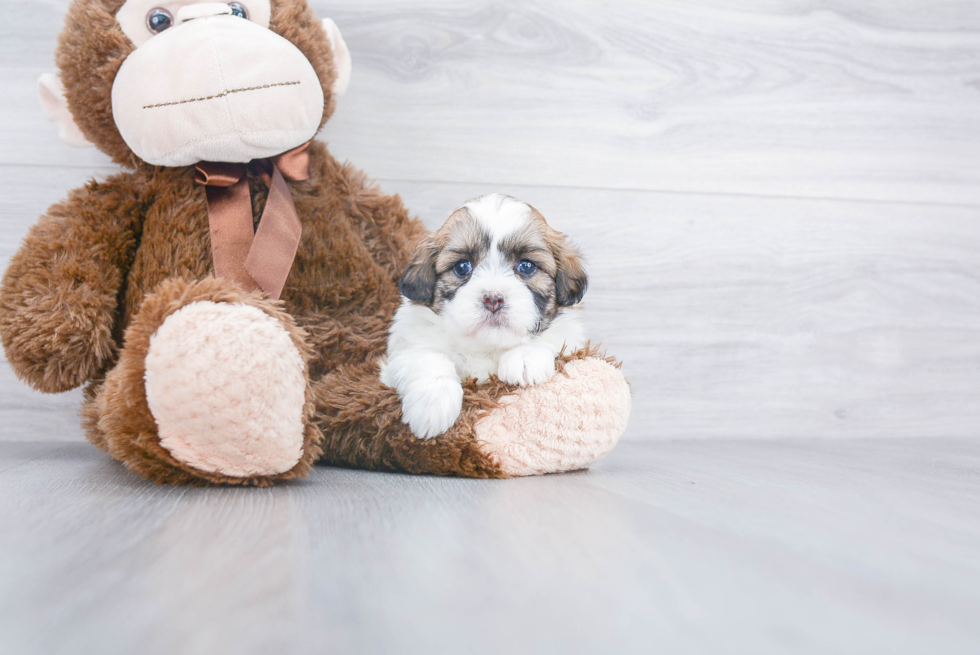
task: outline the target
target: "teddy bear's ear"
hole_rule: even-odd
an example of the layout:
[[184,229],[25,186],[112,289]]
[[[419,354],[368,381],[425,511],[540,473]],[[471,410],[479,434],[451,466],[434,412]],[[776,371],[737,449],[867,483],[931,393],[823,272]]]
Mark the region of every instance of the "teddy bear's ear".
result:
[[48,73],[40,76],[38,83],[39,96],[42,110],[47,119],[54,124],[61,139],[69,145],[77,147],[85,147],[93,145],[84,135],[76,124],[68,108],[63,86],[59,76],[55,74]]
[[349,50],[335,22],[329,18],[323,18],[322,23],[333,50],[337,75],[332,88],[333,92],[336,96],[343,95],[346,91],[350,81],[352,64]]

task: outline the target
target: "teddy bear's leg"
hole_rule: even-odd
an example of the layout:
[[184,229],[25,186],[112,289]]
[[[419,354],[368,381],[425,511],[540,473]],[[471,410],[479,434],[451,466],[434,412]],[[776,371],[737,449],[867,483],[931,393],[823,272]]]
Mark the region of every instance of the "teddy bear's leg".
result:
[[375,469],[476,477],[513,477],[574,470],[588,467],[612,449],[625,429],[631,408],[630,390],[619,368],[600,356],[594,349],[584,349],[558,359],[558,373],[548,382],[517,390],[495,380],[483,385],[466,384],[462,414],[455,425],[440,437],[422,440],[415,437],[401,420],[401,406],[396,392],[380,383],[376,363],[338,369],[314,384],[317,409],[315,419],[324,434],[324,463]]
[[158,482],[261,484],[305,475],[319,453],[320,432],[310,420],[313,406],[306,365],[308,354],[303,333],[279,306],[258,294],[245,292],[230,282],[212,278],[192,283],[175,280],[165,282],[147,297],[127,331],[118,363],[96,390],[84,413],[92,441],[138,473]]

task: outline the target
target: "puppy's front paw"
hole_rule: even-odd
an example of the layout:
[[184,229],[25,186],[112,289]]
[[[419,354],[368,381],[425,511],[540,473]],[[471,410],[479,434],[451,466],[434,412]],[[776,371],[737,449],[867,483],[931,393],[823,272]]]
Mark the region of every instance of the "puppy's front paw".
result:
[[424,439],[439,436],[451,427],[456,421],[461,411],[463,390],[459,381],[449,377],[436,377],[415,381],[402,399],[402,421],[408,425],[415,436]]
[[498,364],[498,378],[508,384],[524,386],[537,384],[549,380],[555,373],[555,359],[549,350],[541,348],[522,346],[505,352],[501,357]]

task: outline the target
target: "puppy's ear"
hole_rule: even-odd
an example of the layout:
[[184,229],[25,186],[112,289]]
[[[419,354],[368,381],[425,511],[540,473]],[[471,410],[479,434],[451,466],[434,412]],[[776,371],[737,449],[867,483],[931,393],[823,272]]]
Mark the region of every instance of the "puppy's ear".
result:
[[556,273],[555,282],[557,303],[561,306],[571,306],[581,301],[588,287],[588,279],[581,254],[570,242],[564,234],[555,231],[550,235],[548,240],[556,263]]
[[399,292],[410,300],[430,306],[434,303],[437,278],[435,265],[438,252],[437,248],[430,238],[417,245],[412,260],[405,270],[399,282]]

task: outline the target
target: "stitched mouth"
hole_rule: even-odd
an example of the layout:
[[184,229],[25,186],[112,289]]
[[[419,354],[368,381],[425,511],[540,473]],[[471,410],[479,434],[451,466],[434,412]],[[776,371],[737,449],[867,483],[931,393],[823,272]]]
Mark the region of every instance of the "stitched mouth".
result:
[[299,85],[300,81],[292,81],[290,82],[285,82],[248,87],[222,91],[221,93],[211,95],[203,97],[195,98],[144,106],[143,109],[150,109],[205,101],[225,97],[233,94],[279,87]]

